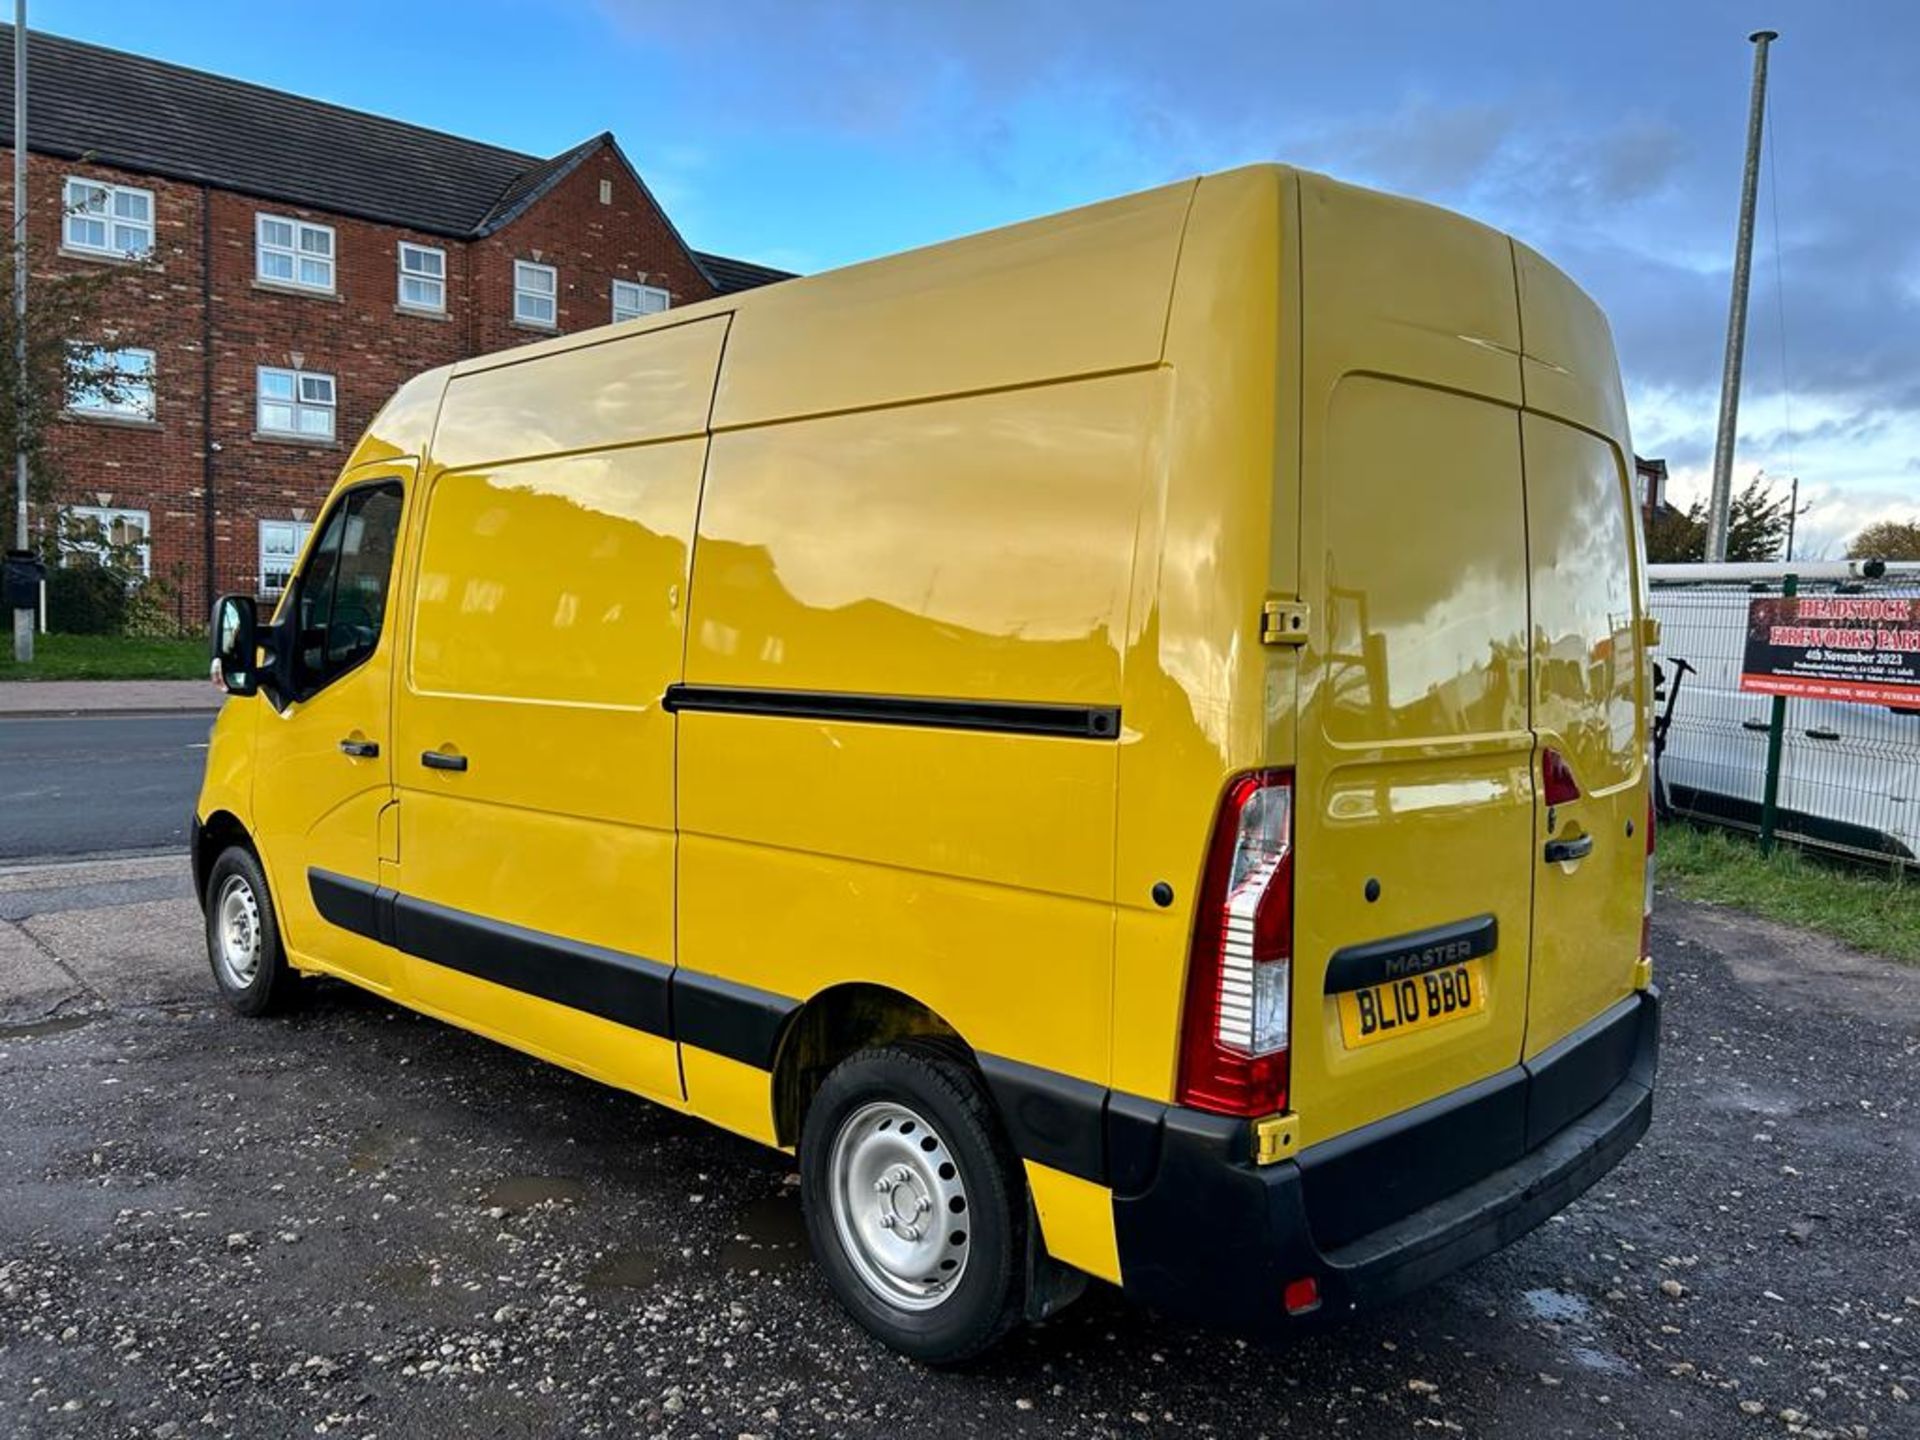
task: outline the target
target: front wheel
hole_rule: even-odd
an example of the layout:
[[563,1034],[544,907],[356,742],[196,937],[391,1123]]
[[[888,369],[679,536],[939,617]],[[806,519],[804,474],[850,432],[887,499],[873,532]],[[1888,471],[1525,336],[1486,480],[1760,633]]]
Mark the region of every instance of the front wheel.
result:
[[212,970],[223,999],[238,1013],[252,1018],[286,1008],[293,1000],[299,979],[286,960],[267,883],[256,858],[242,846],[230,846],[218,857],[210,871],[205,898],[206,936]]
[[812,1248],[836,1296],[855,1319],[891,1347],[930,1364],[955,1364],[984,1352],[1014,1326],[1022,1314],[1026,1205],[1022,1172],[1001,1131],[983,1084],[972,1067],[940,1046],[910,1043],[859,1052],[831,1071],[807,1112],[800,1152],[803,1207]]

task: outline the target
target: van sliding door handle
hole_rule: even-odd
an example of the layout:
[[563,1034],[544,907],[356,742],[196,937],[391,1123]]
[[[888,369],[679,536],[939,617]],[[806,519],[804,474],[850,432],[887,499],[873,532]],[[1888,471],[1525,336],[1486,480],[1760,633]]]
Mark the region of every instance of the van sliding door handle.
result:
[[339,751],[352,758],[376,758],[379,754],[379,746],[377,742],[347,738],[339,742]]
[[1755,719],[1748,719],[1741,722],[1743,729],[1760,733],[1765,733],[1771,730],[1770,721]]
[[1565,863],[1584,859],[1591,854],[1594,842],[1593,836],[1589,834],[1566,840],[1551,840],[1545,843],[1543,854],[1545,861],[1550,864]]
[[1838,741],[1842,738],[1839,732],[1829,728],[1820,727],[1807,729],[1804,733],[1809,740],[1831,742]]
[[430,750],[421,754],[421,763],[428,768],[445,771],[464,772],[469,767],[466,756]]

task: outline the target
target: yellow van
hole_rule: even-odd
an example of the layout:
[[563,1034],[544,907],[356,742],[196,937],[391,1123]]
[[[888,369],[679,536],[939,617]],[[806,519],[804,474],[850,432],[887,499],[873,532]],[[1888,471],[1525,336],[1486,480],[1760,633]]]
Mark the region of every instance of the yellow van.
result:
[[1629,1151],[1649,1122],[1659,1016],[1644,928],[1652,843],[1647,770],[1648,630],[1626,421],[1608,325],[1585,295],[1530,249],[1470,220],[1274,165],[1206,177],[925,250],[460,363],[406,384],[359,442],[270,624],[236,596],[215,611],[213,654],[226,689],[192,834],[215,979],[234,1009],[256,1015],[294,997],[299,974],[327,974],[796,1155],[812,1246],[838,1299],[887,1344],[935,1363],[965,1358],[1099,1278],[1169,1313],[1268,1334],[1394,1297],[1494,1250],[1561,1208]]

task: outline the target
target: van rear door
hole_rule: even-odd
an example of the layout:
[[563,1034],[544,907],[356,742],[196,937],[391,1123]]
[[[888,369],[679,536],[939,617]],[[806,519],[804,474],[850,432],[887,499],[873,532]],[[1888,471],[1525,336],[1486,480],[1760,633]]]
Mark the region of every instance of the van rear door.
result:
[[1610,330],[1595,303],[1536,253],[1517,243],[1513,247],[1525,342],[1522,366],[1526,412],[1522,424],[1531,582],[1532,719],[1539,754],[1531,995],[1525,1049],[1530,1060],[1629,994],[1634,986],[1645,900],[1648,807],[1646,716],[1649,680],[1641,622],[1646,597],[1637,564],[1627,422]]
[[[1302,175],[1302,384],[1300,594],[1311,610],[1298,713],[1291,1095],[1308,1155],[1333,1138],[1512,1069],[1521,1059],[1528,1010],[1536,787],[1530,714],[1528,557],[1521,433],[1520,328],[1511,243],[1496,231],[1428,207]],[[1477,1143],[1522,1134],[1512,1086],[1462,1118]],[[1410,1154],[1392,1169],[1442,1175],[1451,1159]],[[1373,1189],[1389,1187],[1394,1177],[1368,1166]]]
[[1533,740],[1528,717],[1528,576],[1518,417],[1508,406],[1371,376],[1350,376],[1337,387],[1327,421],[1321,601],[1325,649],[1317,692],[1303,711],[1298,805],[1293,1090],[1308,1145],[1461,1088],[1518,1063],[1527,1018],[1534,811]]
[[1526,1054],[1534,1056],[1632,992],[1642,924],[1647,813],[1639,590],[1634,576],[1629,491],[1623,456],[1611,443],[1556,420],[1528,413],[1522,420],[1532,578],[1533,720],[1541,759],[1532,956],[1532,994],[1527,1013]]

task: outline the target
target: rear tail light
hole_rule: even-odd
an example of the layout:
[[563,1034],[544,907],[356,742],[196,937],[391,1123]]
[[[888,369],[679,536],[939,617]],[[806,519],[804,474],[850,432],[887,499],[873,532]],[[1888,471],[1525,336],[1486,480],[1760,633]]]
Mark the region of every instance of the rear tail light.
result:
[[1195,922],[1184,1011],[1178,1098],[1182,1104],[1222,1114],[1254,1117],[1286,1109],[1287,1102],[1293,871],[1291,836],[1292,780],[1288,771],[1262,771],[1234,779],[1223,798],[1208,853]]

